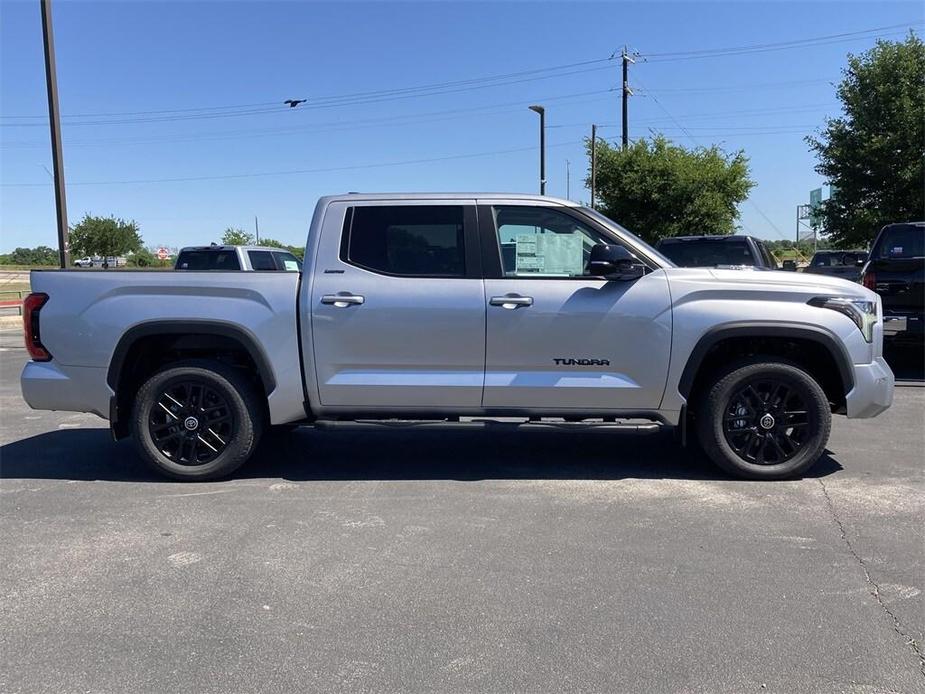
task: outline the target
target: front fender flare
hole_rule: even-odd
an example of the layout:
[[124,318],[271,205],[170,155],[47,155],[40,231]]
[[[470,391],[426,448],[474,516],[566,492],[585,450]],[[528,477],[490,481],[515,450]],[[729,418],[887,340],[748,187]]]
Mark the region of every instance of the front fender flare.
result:
[[689,356],[678,383],[678,392],[688,400],[696,376],[703,361],[710,349],[721,341],[729,338],[748,337],[775,337],[792,338],[813,341],[823,346],[831,355],[838,369],[846,395],[854,386],[854,374],[851,359],[841,340],[832,332],[820,326],[764,321],[745,321],[719,325],[707,331],[699,340]]

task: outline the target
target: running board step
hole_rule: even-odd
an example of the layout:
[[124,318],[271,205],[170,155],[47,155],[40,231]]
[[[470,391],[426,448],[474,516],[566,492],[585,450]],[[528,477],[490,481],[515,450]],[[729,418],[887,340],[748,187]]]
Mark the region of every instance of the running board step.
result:
[[552,421],[508,421],[480,418],[474,418],[468,421],[424,420],[329,420],[321,419],[314,422],[313,427],[324,430],[351,429],[426,428],[444,430],[471,430],[475,429],[496,430],[528,430],[587,431],[591,430],[632,432],[637,433],[656,433],[665,426],[657,422],[576,422]]

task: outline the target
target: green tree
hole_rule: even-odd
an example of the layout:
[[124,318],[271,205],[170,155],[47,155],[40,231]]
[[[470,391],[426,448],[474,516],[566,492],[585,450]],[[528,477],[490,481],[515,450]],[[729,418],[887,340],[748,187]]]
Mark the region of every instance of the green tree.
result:
[[[715,146],[690,150],[672,143],[661,135],[650,140],[638,140],[625,150],[598,139],[596,152],[597,168],[596,182],[598,210],[651,242],[667,236],[710,234],[732,234],[736,229],[737,205],[744,200],[754,183],[750,180],[746,158],[742,151],[729,155]],[[590,169],[586,184],[590,186]],[[590,141],[586,145],[590,154]]]
[[287,249],[289,248],[289,246],[277,240],[270,238],[261,238],[259,244],[260,246]]
[[142,249],[142,241],[136,222],[113,217],[97,217],[86,214],[78,224],[70,229],[69,241],[72,256],[100,256],[104,258],[116,257]]
[[158,265],[158,260],[152,252],[145,248],[140,248],[134,252],[128,260],[129,264],[138,267],[152,267]]
[[833,187],[830,199],[823,202],[821,210],[825,231],[838,247],[867,246],[885,223],[922,219],[925,205],[923,155],[925,140],[925,44],[911,32],[903,42],[878,41],[874,48],[860,55],[850,55],[837,91],[845,115],[828,119],[821,133],[806,140],[819,159],[816,169]]
[[229,227],[224,232],[222,238],[222,245],[253,245],[255,241],[254,235],[239,228]]
[[0,263],[12,265],[28,265],[51,266],[57,265],[59,261],[58,252],[55,250],[46,246],[40,246],[35,248],[29,248],[19,247],[13,250],[11,253],[0,256]]
[[277,240],[270,238],[262,238],[259,243],[260,246],[279,248],[289,251],[300,260],[302,260],[304,255],[304,247],[285,244]]

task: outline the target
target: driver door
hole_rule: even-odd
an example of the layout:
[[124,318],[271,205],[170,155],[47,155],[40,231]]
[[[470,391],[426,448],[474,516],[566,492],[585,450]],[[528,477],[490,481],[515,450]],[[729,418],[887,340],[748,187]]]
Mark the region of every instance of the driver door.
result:
[[591,249],[596,243],[619,243],[619,239],[562,206],[501,205],[479,206],[487,312],[486,335],[486,371],[483,398],[484,408],[498,408],[590,411],[655,410],[661,402],[669,364],[671,333],[671,304],[665,272],[657,269],[634,281],[608,281],[586,274]]

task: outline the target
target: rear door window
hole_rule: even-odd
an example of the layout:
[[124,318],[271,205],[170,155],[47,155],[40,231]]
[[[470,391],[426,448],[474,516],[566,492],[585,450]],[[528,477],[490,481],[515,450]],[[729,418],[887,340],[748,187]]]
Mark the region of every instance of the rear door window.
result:
[[390,275],[432,277],[465,277],[464,206],[402,206],[391,206],[361,206],[354,208],[352,217],[342,249],[342,260],[365,269]]

